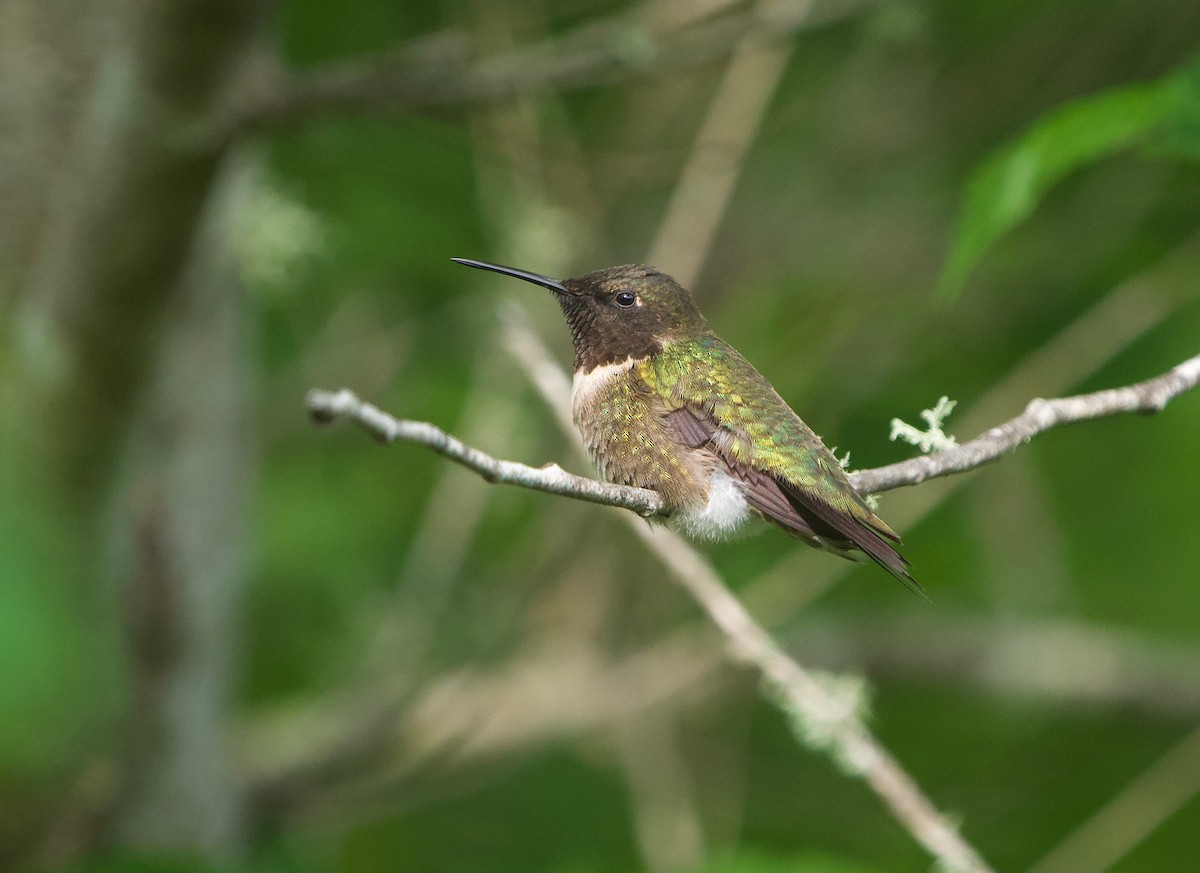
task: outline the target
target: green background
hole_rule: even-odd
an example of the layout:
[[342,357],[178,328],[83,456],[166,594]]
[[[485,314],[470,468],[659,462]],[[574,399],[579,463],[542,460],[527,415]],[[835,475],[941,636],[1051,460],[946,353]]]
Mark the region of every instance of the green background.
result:
[[[922,871],[929,859],[864,786],[797,741],[746,670],[712,664],[721,644],[615,511],[482,482],[419,447],[380,447],[348,425],[318,431],[303,414],[307,389],[348,387],[396,416],[430,421],[501,457],[590,473],[506,347],[498,306],[508,300],[566,366],[570,339],[548,294],[450,264],[450,256],[488,259],[561,276],[646,259],[730,62],[728,50],[705,60],[656,49],[649,23],[689,4],[288,1],[233,29],[253,36],[248,52],[281,59],[284,81],[410,50],[429,75],[430,105],[333,100],[240,124],[201,194],[215,217],[157,228],[181,248],[157,285],[130,271],[126,283],[157,302],[146,320],[126,301],[133,366],[41,393],[58,359],[39,344],[40,258],[66,247],[49,215],[71,164],[28,205],[1,253],[5,432],[0,494],[0,861],[52,870],[475,871],[542,873],[699,869],[728,873]],[[1200,6],[1181,0],[961,2],[817,2],[804,28],[779,36],[788,60],[750,137],[729,202],[690,286],[715,329],[749,358],[827,442],[864,469],[903,459],[916,450],[887,439],[893,416],[913,422],[943,394],[960,402],[945,428],[963,440],[1020,412],[1029,399],[1121,386],[1157,375],[1200,351]],[[875,567],[848,568],[773,531],[702,549],[801,663],[867,679],[872,729],[998,871],[1027,870],[1187,738],[1200,715],[1200,395],[1183,395],[1158,417],[1126,416],[1055,430],[971,476],[883,495],[879,513],[899,529],[931,604],[911,596]],[[1200,753],[1183,749],[1102,831],[1118,842],[1164,802],[1127,854],[1091,840],[1097,858],[1067,870],[1191,870],[1200,831]],[[436,98],[460,56],[488,58],[544,42],[552,65],[577,58],[578,41],[631,59],[602,80],[467,103]],[[72,85],[91,94],[108,57],[147,48],[118,15]],[[118,193],[142,186],[164,202],[189,195],[173,164],[112,177]],[[4,38],[69,57],[78,26],[53,18]],[[71,159],[97,154],[82,98],[61,111]],[[215,297],[177,291],[186,263],[217,272]],[[168,140],[170,117],[140,108],[134,136]],[[100,248],[140,259],[116,215]],[[227,824],[208,829],[212,806],[190,804],[208,776]],[[186,762],[164,793],[140,792],[175,762]],[[711,21],[740,21],[749,5],[717,4]],[[221,573],[221,604],[204,602],[206,571]],[[186,698],[198,686],[219,703],[215,716]],[[61,411],[111,410],[96,428]],[[218,256],[190,248],[211,226]],[[80,297],[101,292],[83,261]],[[201,571],[176,559],[186,536]],[[219,18],[224,3],[180,4]],[[177,678],[194,667],[219,687]],[[15,123],[0,144],[25,142]]]

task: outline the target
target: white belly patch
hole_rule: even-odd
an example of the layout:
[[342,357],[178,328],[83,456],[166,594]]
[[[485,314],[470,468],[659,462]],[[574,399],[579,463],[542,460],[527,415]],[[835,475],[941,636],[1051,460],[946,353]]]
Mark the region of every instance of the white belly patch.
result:
[[710,477],[710,488],[707,503],[702,507],[679,510],[670,517],[670,524],[689,536],[702,539],[722,539],[735,533],[750,517],[750,509],[741,484],[722,469],[714,469]]

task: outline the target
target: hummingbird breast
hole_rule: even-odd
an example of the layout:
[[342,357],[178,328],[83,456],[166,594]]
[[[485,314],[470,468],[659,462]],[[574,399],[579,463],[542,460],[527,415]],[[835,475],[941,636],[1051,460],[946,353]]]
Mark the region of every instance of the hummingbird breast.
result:
[[[588,452],[603,477],[611,482],[656,490],[673,513],[702,513],[708,505],[714,476],[720,473],[715,454],[685,446],[668,419],[666,403],[638,377],[637,369],[641,361],[631,357],[622,361],[575,372],[572,401],[574,418]],[[733,485],[727,491],[732,498],[738,496]]]

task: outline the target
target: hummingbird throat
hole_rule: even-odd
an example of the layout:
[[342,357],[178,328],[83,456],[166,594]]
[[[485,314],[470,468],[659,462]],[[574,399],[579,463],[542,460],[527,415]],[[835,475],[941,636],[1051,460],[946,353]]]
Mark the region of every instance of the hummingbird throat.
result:
[[639,361],[660,353],[663,348],[660,325],[640,307],[635,309],[637,317],[629,317],[632,313],[618,313],[594,298],[586,295],[573,296],[558,294],[557,298],[569,327],[573,343],[575,372],[589,373],[601,367]]

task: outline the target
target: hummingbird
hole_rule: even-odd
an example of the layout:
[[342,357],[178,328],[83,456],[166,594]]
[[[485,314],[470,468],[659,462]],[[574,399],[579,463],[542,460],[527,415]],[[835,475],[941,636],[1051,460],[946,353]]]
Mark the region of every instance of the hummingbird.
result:
[[838,460],[756,369],[740,353],[714,333],[689,292],[670,276],[643,265],[616,266],[561,280],[525,270],[476,260],[453,258],[456,263],[521,279],[552,291],[570,328],[574,349],[573,416],[589,455],[604,478],[610,482],[655,490],[663,500],[670,525],[697,539],[722,539],[756,517],[778,526],[808,545],[852,559],[866,556],[920,595],[924,590],[910,573],[910,563],[896,550],[901,540],[855,490]]

